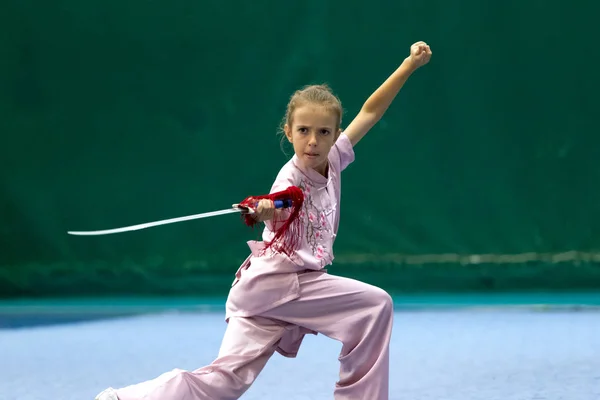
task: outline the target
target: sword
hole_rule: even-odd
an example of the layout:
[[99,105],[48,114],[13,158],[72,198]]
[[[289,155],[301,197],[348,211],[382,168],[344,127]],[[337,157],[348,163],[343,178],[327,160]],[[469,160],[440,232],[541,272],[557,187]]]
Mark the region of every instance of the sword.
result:
[[[68,231],[67,233],[71,235],[87,236],[96,235],[104,235],[144,229],[156,226],[169,224],[186,221],[234,213],[253,214],[254,210],[248,207],[242,206],[238,204],[233,204],[231,208],[215,211],[192,215],[146,223],[106,230],[90,231]],[[275,200],[274,202],[275,208],[282,208],[291,207],[291,200]]]

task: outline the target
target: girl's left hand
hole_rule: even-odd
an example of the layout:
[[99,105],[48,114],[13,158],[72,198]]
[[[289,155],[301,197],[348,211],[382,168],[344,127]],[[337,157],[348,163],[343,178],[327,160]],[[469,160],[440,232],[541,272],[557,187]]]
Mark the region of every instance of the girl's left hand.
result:
[[432,53],[430,47],[424,41],[419,41],[412,45],[410,49],[410,54],[409,59],[415,68],[415,69],[423,66],[428,63],[431,57]]

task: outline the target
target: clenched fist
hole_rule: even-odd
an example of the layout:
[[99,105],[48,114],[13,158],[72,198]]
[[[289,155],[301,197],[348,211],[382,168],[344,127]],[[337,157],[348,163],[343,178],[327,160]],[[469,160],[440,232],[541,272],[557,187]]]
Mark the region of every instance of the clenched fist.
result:
[[253,216],[256,220],[262,222],[267,221],[272,219],[275,213],[275,206],[273,201],[268,199],[260,199],[256,205]]
[[415,69],[425,65],[429,62],[432,54],[430,47],[424,41],[419,41],[412,45],[410,49],[410,55],[408,59],[414,67]]

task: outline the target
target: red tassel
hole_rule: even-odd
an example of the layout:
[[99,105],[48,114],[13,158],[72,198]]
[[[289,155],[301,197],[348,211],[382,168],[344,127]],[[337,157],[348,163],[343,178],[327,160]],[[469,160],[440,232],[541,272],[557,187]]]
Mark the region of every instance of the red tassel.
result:
[[[290,257],[292,252],[296,250],[300,242],[302,235],[302,223],[299,217],[302,208],[304,197],[302,190],[295,186],[291,186],[285,190],[266,195],[248,197],[241,202],[240,206],[255,208],[257,202],[262,199],[277,200],[292,200],[292,205],[289,217],[283,221],[273,220],[274,237],[270,242],[266,243],[263,252],[277,243],[277,249]],[[253,227],[259,222],[249,214],[243,214],[242,217],[247,226]],[[280,224],[282,226],[275,226]]]

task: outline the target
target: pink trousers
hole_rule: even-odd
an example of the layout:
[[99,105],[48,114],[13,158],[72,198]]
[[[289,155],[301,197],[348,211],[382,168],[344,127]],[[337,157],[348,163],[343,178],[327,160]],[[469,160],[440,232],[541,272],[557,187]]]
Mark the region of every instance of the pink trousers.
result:
[[393,306],[391,297],[381,289],[358,281],[321,272],[310,272],[299,275],[300,297],[257,316],[244,318],[236,317],[230,318],[218,356],[211,364],[194,371],[176,369],[161,375],[154,379],[117,390],[118,400],[231,400],[240,398],[255,380],[273,354],[284,332],[291,326],[303,327],[339,341],[343,344],[339,358],[340,364],[339,380],[334,387],[334,399],[339,400],[387,400],[389,395],[389,348],[393,319]]

